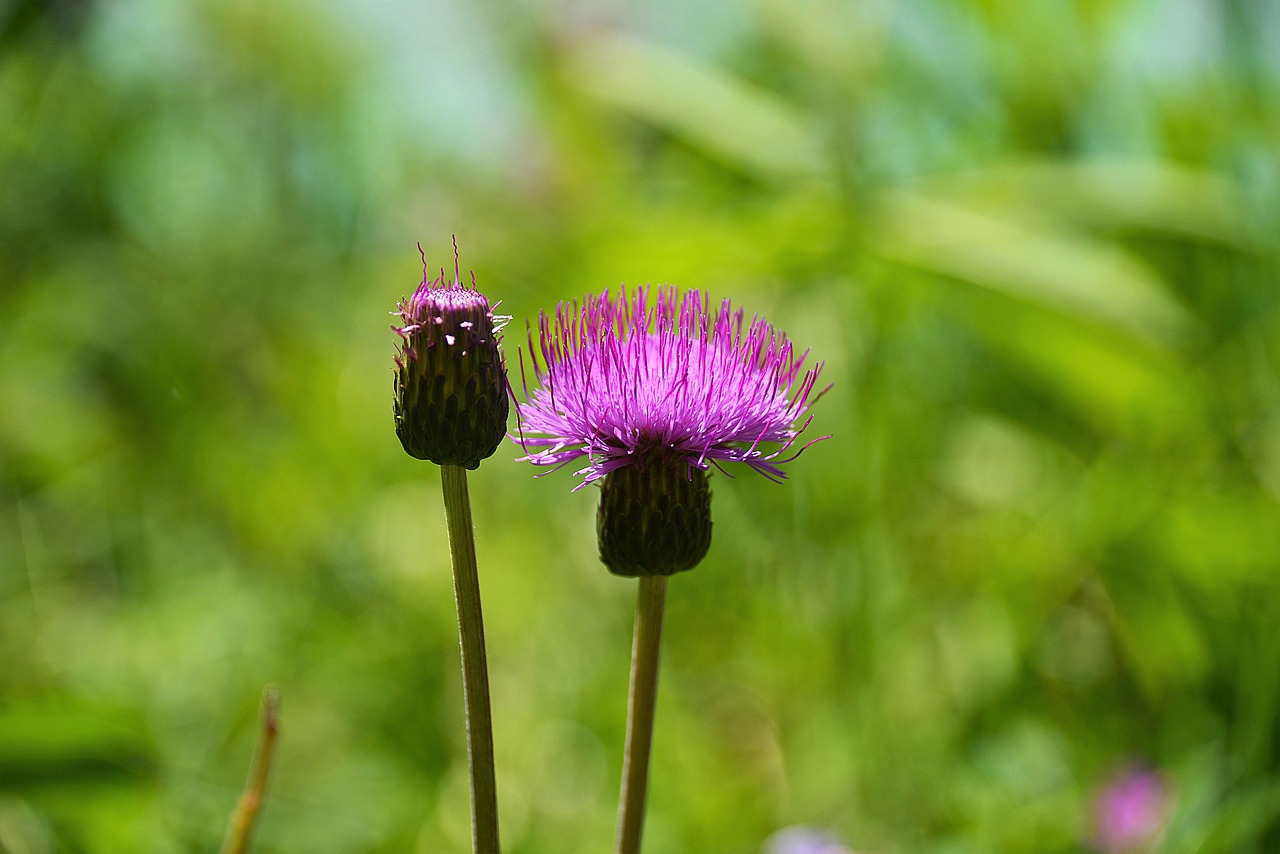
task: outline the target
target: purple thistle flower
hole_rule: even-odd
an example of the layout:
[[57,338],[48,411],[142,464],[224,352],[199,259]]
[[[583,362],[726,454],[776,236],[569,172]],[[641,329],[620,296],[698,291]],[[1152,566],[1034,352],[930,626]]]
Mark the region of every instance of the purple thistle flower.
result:
[[539,466],[560,466],[586,456],[588,464],[574,472],[584,478],[575,490],[622,468],[679,461],[700,472],[723,463],[743,463],[775,481],[786,477],[780,466],[799,454],[780,460],[808,425],[807,412],[822,363],[804,370],[808,350],[798,354],[789,339],[757,315],[747,326],[742,309],[735,312],[726,298],[717,309],[696,290],[682,293],[675,287],[643,288],[629,299],[625,293],[586,296],[584,303],[560,304],[553,320],[545,312],[540,316],[537,347],[529,330],[529,347],[537,386],[531,393],[525,380],[526,404],[517,405],[520,435],[512,437],[527,454],[522,459]]
[[625,292],[586,297],[583,303],[559,304],[554,321],[544,312],[540,317],[537,347],[529,330],[529,348],[537,386],[531,393],[525,380],[526,404],[517,405],[519,433],[513,437],[533,465],[557,467],[585,457],[587,464],[575,472],[584,479],[575,489],[600,480],[602,494],[596,518],[601,560],[612,573],[625,576],[666,576],[695,567],[709,549],[712,528],[707,470],[741,462],[775,481],[786,477],[779,466],[795,458],[780,459],[810,423],[805,417],[822,364],[804,370],[807,351],[797,354],[788,338],[757,316],[748,324],[726,299],[717,310],[697,291],[644,287],[629,298]]

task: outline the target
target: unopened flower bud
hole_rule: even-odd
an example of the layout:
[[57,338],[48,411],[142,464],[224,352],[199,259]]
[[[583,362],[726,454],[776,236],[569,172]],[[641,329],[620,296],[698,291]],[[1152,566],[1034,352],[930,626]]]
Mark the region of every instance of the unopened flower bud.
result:
[[452,284],[446,284],[443,269],[439,277],[428,281],[424,268],[423,282],[409,299],[399,302],[398,312],[402,325],[393,327],[402,339],[395,361],[394,412],[396,431],[406,452],[415,458],[473,469],[492,454],[505,436],[509,407],[507,377],[498,337],[499,328],[488,299],[473,286],[464,288],[458,274]]

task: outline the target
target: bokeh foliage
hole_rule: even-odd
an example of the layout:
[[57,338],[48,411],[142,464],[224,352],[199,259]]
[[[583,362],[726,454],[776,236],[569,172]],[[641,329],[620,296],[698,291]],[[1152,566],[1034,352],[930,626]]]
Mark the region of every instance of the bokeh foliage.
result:
[[[0,850],[16,853],[214,850],[247,768],[261,684],[281,685],[284,731],[258,851],[462,851],[467,845],[466,776],[453,608],[436,471],[401,452],[391,427],[391,309],[419,280],[415,240],[446,267],[453,232],[481,287],[513,316],[506,352],[518,390],[524,318],[584,292],[649,281],[703,288],[766,315],[822,359],[834,388],[816,408],[814,445],[781,487],[754,476],[714,478],[716,533],[708,560],[672,586],[647,841],[650,852],[749,852],[785,824],[825,825],[865,852],[1057,852],[1088,845],[1091,797],[1107,775],[1133,761],[1161,768],[1178,792],[1162,851],[1248,852],[1280,849],[1280,589],[1280,146],[1280,8],[1268,0],[766,0],[696,4],[492,3],[8,0],[0,6]],[[493,680],[502,825],[509,852],[597,852],[609,845],[619,769],[633,589],[596,562],[592,490],[571,494],[568,472],[537,480],[507,447],[472,476]]]

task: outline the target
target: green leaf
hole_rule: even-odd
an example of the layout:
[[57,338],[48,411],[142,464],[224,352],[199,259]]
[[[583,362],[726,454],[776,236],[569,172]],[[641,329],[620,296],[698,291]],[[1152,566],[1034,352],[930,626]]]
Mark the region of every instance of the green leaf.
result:
[[731,166],[764,178],[779,181],[823,177],[829,170],[817,139],[796,112],[784,102],[722,70],[659,46],[622,35],[606,35],[573,46],[564,62],[564,72],[574,86],[605,104],[666,131]]
[[1125,250],[1021,215],[1016,210],[967,208],[919,193],[896,191],[883,195],[873,227],[872,249],[887,259],[955,278],[1051,309],[1088,322],[1118,328],[1149,344],[1167,348],[1178,344],[1196,327],[1193,319],[1168,293],[1158,276]]

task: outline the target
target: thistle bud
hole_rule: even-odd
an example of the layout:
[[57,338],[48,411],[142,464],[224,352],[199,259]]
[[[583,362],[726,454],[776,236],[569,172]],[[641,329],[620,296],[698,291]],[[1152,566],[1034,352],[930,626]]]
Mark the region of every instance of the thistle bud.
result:
[[710,507],[711,495],[706,472],[689,465],[682,458],[621,467],[603,477],[597,517],[597,531],[601,560],[612,574],[629,577],[667,575],[691,569],[699,563],[709,549],[712,527]]
[[400,301],[397,313],[403,325],[393,327],[402,339],[395,359],[394,412],[396,431],[406,452],[418,459],[475,470],[482,460],[492,455],[505,436],[509,407],[506,367],[499,346],[499,328],[487,298],[472,286],[463,287],[458,269],[455,240],[455,281],[447,285],[443,269],[438,277],[428,281],[424,265],[423,282],[409,299]]

